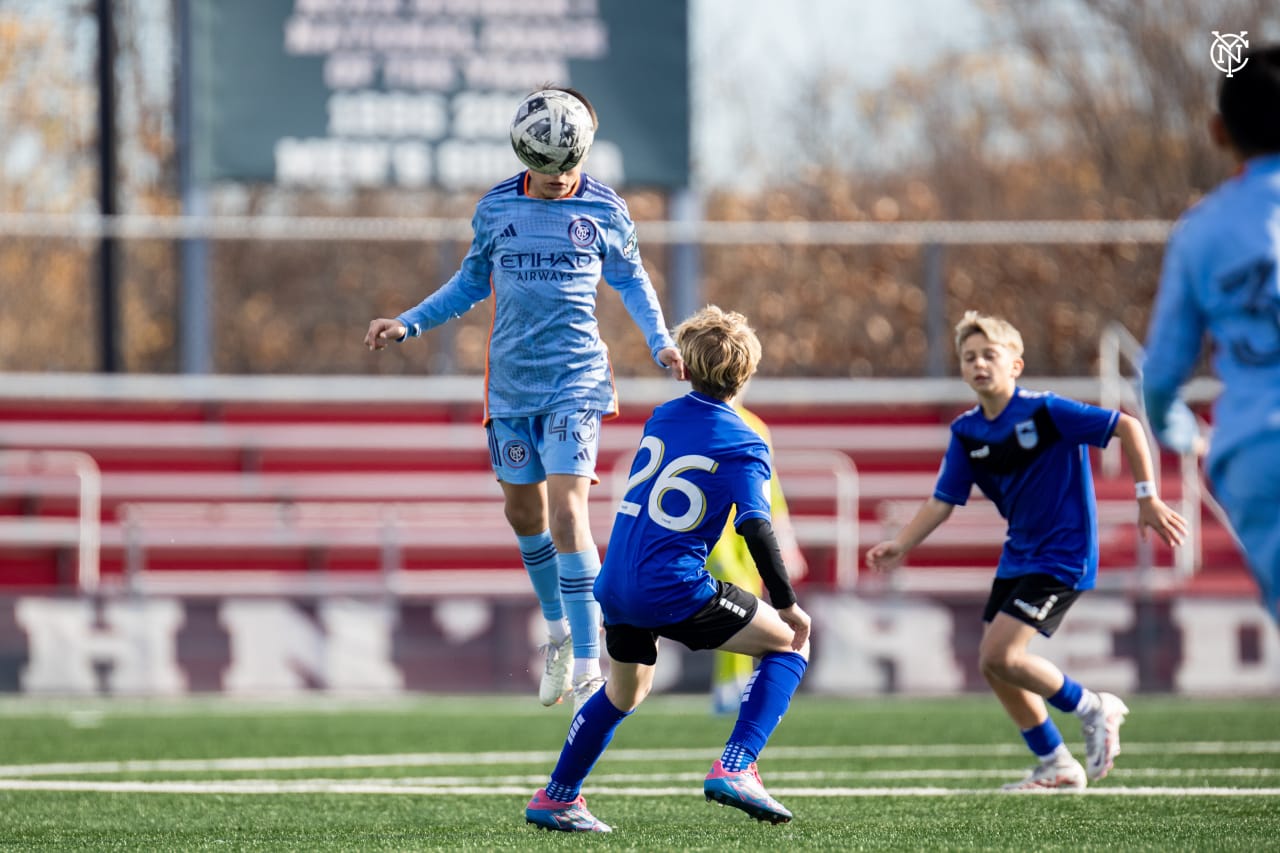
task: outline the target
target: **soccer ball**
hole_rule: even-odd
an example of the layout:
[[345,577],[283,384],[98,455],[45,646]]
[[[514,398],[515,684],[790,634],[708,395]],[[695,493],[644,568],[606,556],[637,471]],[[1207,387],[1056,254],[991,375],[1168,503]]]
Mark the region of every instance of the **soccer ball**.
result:
[[593,122],[589,110],[576,96],[557,90],[543,90],[530,95],[518,107],[510,129],[510,135],[513,148],[520,161],[531,170],[546,174],[558,174],[572,170],[586,157],[594,138]]

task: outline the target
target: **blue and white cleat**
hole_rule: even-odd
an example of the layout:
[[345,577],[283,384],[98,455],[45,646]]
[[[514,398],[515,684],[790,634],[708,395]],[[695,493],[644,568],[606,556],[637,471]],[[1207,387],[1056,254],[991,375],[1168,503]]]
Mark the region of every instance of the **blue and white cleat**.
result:
[[765,790],[759,776],[756,763],[752,763],[742,771],[730,772],[725,770],[719,759],[713,765],[704,782],[704,792],[706,799],[739,809],[756,819],[774,824],[789,822],[794,815]]
[[527,823],[532,824],[539,828],[567,832],[594,832],[607,833],[612,831],[611,827],[595,818],[587,809],[584,798],[580,795],[573,801],[568,803],[556,801],[548,798],[544,789],[539,789],[527,805],[525,814]]

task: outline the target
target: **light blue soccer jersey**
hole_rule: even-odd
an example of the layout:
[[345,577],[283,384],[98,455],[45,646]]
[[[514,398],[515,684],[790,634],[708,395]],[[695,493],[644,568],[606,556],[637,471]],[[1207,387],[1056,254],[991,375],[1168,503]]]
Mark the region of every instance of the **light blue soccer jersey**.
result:
[[1048,573],[1079,590],[1091,589],[1095,585],[1099,554],[1096,505],[1087,445],[1103,447],[1110,441],[1120,413],[1043,392],[1033,392],[1018,388],[1008,406],[993,420],[988,420],[977,406],[953,420],[951,438],[934,491],[934,498],[955,505],[965,505],[974,484],[992,501],[1009,525],[996,575],[1002,579],[1035,573]]
[[1214,433],[1208,462],[1211,473],[1239,446],[1259,434],[1280,432],[1280,154],[1249,159],[1242,173],[1223,184],[1180,218],[1166,247],[1159,292],[1148,335],[1143,372],[1143,387],[1149,421],[1161,442],[1179,451],[1188,450],[1195,433],[1187,409],[1177,401],[1177,391],[1196,366],[1206,331],[1214,339],[1213,366],[1224,387],[1214,406]]
[[716,582],[705,567],[709,552],[719,538],[735,505],[737,525],[750,518],[770,518],[770,456],[768,446],[730,405],[695,392],[659,406],[648,420],[614,524],[603,565],[593,589],[607,623],[652,628],[677,623],[692,615],[714,597]]
[[592,409],[608,414],[618,411],[607,347],[601,339],[595,315],[597,288],[601,278],[618,291],[629,314],[644,334],[654,359],[662,348],[673,346],[654,290],[640,259],[636,231],[624,201],[611,189],[584,173],[573,196],[549,201],[526,195],[526,172],[495,185],[478,203],[473,219],[474,239],[459,271],[441,288],[398,318],[414,337],[461,314],[493,294],[493,315],[486,364],[485,418],[540,415],[558,411]]

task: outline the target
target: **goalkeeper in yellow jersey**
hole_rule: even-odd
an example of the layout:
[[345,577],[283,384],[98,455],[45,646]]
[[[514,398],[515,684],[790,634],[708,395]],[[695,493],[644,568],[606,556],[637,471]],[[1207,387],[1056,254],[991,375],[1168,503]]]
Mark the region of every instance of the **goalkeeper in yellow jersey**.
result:
[[[712,681],[712,711],[717,714],[736,714],[742,693],[755,668],[756,660],[744,655],[716,649],[714,653]],[[714,577],[734,584],[760,597],[763,591],[761,579],[743,538],[736,535],[723,535],[709,554],[707,567]],[[806,562],[798,545],[776,469],[771,479],[772,525],[788,572],[792,580],[802,578],[807,572]],[[738,403],[734,408],[747,424],[766,441],[772,454],[773,448],[768,428],[762,419]],[[726,526],[726,534],[734,532],[732,516]]]

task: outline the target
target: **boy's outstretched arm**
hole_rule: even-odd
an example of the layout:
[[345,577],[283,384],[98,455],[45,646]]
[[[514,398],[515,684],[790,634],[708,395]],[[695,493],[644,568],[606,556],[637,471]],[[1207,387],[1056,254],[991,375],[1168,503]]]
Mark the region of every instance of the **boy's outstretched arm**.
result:
[[954,509],[954,505],[931,496],[917,511],[910,521],[901,529],[895,538],[880,543],[867,550],[866,559],[868,567],[874,570],[881,571],[896,567],[910,550],[920,543],[948,518]]
[[1139,420],[1128,414],[1121,414],[1113,434],[1120,440],[1122,449],[1135,482],[1135,489],[1139,510],[1138,522],[1141,535],[1146,539],[1146,529],[1151,528],[1168,545],[1181,545],[1187,532],[1187,524],[1184,518],[1161,500],[1156,491],[1151,456],[1145,432]]

